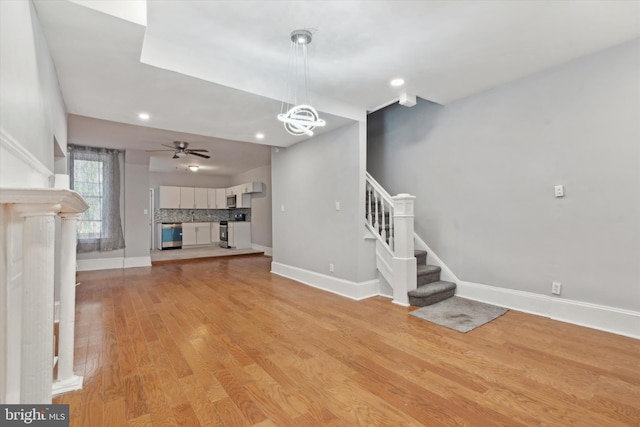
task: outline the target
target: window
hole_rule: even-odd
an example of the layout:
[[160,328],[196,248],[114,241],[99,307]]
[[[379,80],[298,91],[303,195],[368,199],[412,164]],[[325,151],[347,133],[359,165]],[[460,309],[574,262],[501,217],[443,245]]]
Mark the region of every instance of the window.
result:
[[120,215],[120,181],[119,150],[69,145],[69,166],[71,189],[79,193],[89,205],[89,209],[79,218],[77,231],[78,241],[78,252],[108,251],[123,248],[124,244]]

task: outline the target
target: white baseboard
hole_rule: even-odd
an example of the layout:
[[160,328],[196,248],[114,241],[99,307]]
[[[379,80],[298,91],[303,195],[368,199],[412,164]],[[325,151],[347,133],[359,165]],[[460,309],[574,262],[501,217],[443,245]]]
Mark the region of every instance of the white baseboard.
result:
[[149,267],[153,264],[151,264],[151,259],[150,255],[145,257],[124,257],[123,268],[145,267]]
[[463,281],[458,281],[456,295],[462,297],[488,303],[553,319],[634,338],[640,338],[640,312],[627,310],[544,295]]
[[295,280],[304,284],[327,291],[349,298],[356,300],[360,300],[379,295],[379,279],[374,279],[363,282],[354,282],[287,265],[275,262],[271,262],[271,272],[284,277]]
[[72,391],[82,389],[83,383],[83,377],[81,376],[73,375],[73,376],[63,381],[54,381],[52,387],[52,395],[55,396]]
[[119,269],[123,268],[124,262],[124,257],[116,257],[114,258],[92,259],[77,259],[78,271],[89,271],[96,270],[115,269]]
[[78,259],[77,261],[78,271],[90,271],[97,270],[116,269],[151,266],[151,256],[146,257],[129,257],[125,258],[121,257],[96,259]]
[[272,256],[272,248],[263,246],[253,243],[252,244],[252,249],[256,250],[263,251],[266,256]]

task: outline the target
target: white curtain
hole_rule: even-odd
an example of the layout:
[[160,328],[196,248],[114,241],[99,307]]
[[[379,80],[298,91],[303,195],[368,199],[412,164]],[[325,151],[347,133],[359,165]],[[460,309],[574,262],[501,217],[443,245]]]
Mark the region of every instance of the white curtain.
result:
[[86,200],[90,207],[78,221],[78,242],[77,249],[79,253],[85,252],[108,251],[124,248],[125,244],[122,229],[120,211],[120,179],[119,150],[73,145],[68,145],[69,153],[69,163],[70,185],[71,189],[77,192]]

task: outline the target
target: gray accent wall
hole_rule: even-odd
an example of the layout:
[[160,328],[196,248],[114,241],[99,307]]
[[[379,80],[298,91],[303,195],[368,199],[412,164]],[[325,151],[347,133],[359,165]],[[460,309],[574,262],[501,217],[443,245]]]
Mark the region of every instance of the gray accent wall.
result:
[[150,222],[152,218],[152,213],[149,209],[149,154],[139,150],[126,150],[125,154],[124,173],[125,180],[124,193],[124,216],[123,220],[125,243],[124,254],[126,258],[148,257],[150,253]]
[[[367,168],[369,172],[392,194],[406,192],[416,195],[416,231],[461,280],[550,296],[552,281],[562,282],[562,298],[630,310],[640,311],[640,39],[444,106],[421,100],[415,107],[392,106],[369,115]],[[565,198],[554,198],[554,185],[565,185]]]
[[271,166],[267,165],[247,171],[243,173],[232,176],[230,186],[238,185],[250,182],[263,182],[263,191],[260,193],[255,193],[251,194],[251,223],[252,243],[263,247],[272,248],[272,202],[271,179]]
[[[273,240],[273,262],[354,282],[370,281],[376,277],[373,247],[364,241],[364,166],[365,141],[364,127],[358,122],[285,148],[272,148],[271,166],[272,170]],[[334,273],[329,272],[329,264],[334,264]],[[336,202],[340,202],[340,210],[336,210]],[[365,257],[362,252],[369,250]]]

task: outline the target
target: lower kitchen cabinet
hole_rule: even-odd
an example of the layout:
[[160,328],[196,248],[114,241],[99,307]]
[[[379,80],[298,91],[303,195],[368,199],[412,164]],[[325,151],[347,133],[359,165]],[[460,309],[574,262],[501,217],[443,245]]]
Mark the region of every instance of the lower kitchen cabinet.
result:
[[220,243],[220,223],[218,222],[214,222],[212,223],[211,224],[211,243],[216,244]]
[[228,224],[228,242],[230,247],[237,249],[251,249],[251,222],[234,222],[230,221]]
[[211,244],[211,223],[207,222],[201,223],[182,223],[183,237],[183,246],[198,245],[204,245]]

